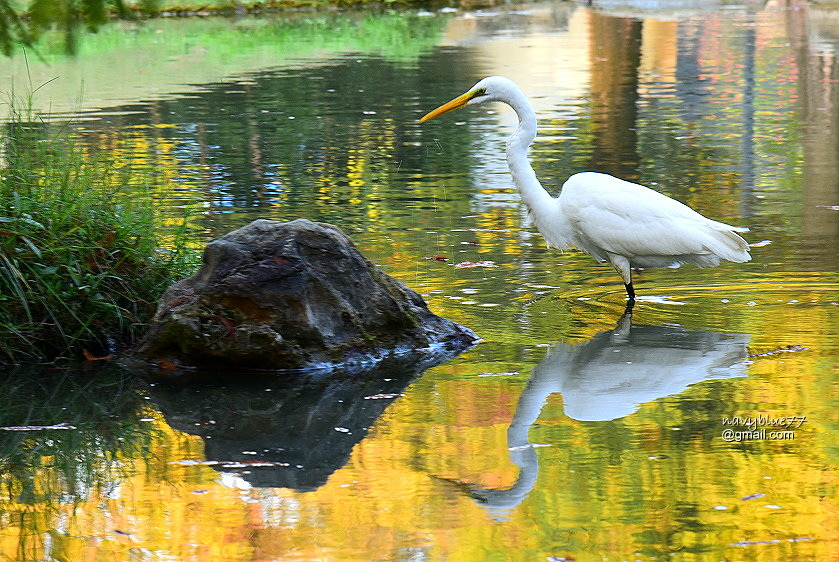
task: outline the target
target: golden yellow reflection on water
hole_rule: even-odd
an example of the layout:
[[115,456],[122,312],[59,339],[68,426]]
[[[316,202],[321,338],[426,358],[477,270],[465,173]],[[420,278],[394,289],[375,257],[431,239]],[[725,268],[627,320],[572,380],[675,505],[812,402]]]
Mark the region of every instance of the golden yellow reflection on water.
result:
[[[352,559],[405,559],[419,552],[432,559],[544,559],[548,556],[571,556],[578,561],[611,558],[702,560],[710,559],[829,560],[835,544],[835,474],[830,465],[835,428],[830,405],[837,365],[826,363],[818,341],[799,340],[810,350],[752,357],[746,378],[714,379],[691,386],[682,393],[641,405],[636,414],[612,420],[583,422],[572,418],[561,393],[550,395],[529,435],[532,459],[517,459],[508,428],[524,407],[519,403],[532,363],[511,361],[505,365],[519,370],[479,373],[481,348],[428,372],[388,408],[364,440],[354,447],[347,463],[314,492],[297,492],[281,488],[253,488],[248,482],[248,466],[225,469],[204,460],[202,439],[171,429],[152,409],[141,412],[154,439],[145,453],[113,459],[113,482],[75,503],[63,503],[60,493],[42,506],[14,501],[17,483],[5,480],[0,550],[11,560],[105,560],[148,559],[207,560]],[[726,425],[723,419],[761,414],[768,420],[794,416],[787,438],[727,442],[723,430],[749,431],[747,426]],[[44,468],[33,474],[35,488],[62,490],[56,471]],[[512,489],[531,476],[529,488],[495,507],[486,498]]]
[[[89,444],[33,430],[0,464],[0,559],[17,560],[605,560],[830,560],[836,548],[836,381],[839,374],[839,288],[835,142],[837,65],[827,30],[816,54],[808,44],[803,10],[726,11],[677,18],[633,17],[553,4],[450,20],[440,48],[409,69],[374,57],[327,60],[322,67],[262,74],[194,96],[149,104],[142,114],[88,123],[78,132],[88,146],[112,156],[115,180],[124,166],[149,173],[150,185],[131,186],[158,199],[163,233],[185,225],[201,242],[256,218],[307,218],[337,223],[385,270],[422,293],[434,311],[474,329],[485,341],[464,355],[427,371],[394,399],[319,486],[321,466],[257,466],[261,454],[245,431],[231,437],[213,431],[214,415],[174,411],[158,388],[149,387],[143,408],[130,406],[142,446],[104,446],[124,438],[104,423]],[[752,227],[753,262],[716,268],[643,271],[637,278],[640,300],[631,319],[622,318],[625,294],[614,271],[581,254],[548,252],[522,212],[505,170],[501,137],[507,114],[467,113],[423,130],[414,123],[419,114],[492,72],[512,75],[534,96],[543,132],[532,153],[536,171],[553,192],[570,172],[594,167],[644,181],[720,220]],[[265,389],[230,394],[230,399],[278,408],[266,419],[233,410],[254,435],[264,426],[299,427]],[[282,471],[290,487],[258,487],[256,475]],[[58,441],[79,458],[68,458],[51,449]]]

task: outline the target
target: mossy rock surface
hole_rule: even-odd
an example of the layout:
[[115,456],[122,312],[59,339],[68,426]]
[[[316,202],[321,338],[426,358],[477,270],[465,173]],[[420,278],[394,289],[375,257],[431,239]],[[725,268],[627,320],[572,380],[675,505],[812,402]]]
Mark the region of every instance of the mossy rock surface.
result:
[[203,254],[203,265],[196,274],[168,288],[162,299],[138,354],[142,357],[162,364],[204,368],[300,369],[372,364],[392,355],[442,353],[452,355],[470,346],[478,339],[471,330],[433,314],[419,295],[397,279],[386,274],[369,261],[340,229],[329,224],[300,219],[289,222],[257,220],[208,244]]

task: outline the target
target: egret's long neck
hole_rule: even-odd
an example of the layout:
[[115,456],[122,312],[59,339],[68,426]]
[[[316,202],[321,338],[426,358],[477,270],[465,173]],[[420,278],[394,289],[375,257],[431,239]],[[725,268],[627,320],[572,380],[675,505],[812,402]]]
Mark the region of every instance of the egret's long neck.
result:
[[553,210],[556,202],[542,186],[536,176],[527,156],[529,146],[536,137],[536,117],[532,107],[527,99],[521,91],[517,90],[508,102],[518,116],[519,124],[512,136],[507,139],[507,162],[517,188],[525,205],[529,208],[537,225],[543,220],[547,220],[549,211]]

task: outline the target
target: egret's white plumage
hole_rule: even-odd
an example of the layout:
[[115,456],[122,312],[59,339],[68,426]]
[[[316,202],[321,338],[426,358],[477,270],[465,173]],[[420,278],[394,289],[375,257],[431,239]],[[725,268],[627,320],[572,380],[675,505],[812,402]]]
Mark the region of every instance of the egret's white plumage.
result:
[[706,266],[716,266],[723,260],[742,262],[750,260],[748,243],[736,233],[745,232],[749,228],[732,226],[706,218],[685,205],[651,189],[603,173],[587,172],[574,174],[565,183],[558,198],[554,198],[542,187],[529,162],[526,152],[536,136],[536,116],[529,101],[517,85],[507,78],[495,76],[483,79],[467,92],[424,116],[421,123],[462,106],[492,102],[505,102],[516,112],[519,122],[517,129],[507,140],[507,161],[516,186],[536,225],[550,247],[561,249],[576,248],[592,256],[600,262],[609,261],[622,277],[631,302],[635,297],[631,276],[631,268],[677,267],[684,263]]

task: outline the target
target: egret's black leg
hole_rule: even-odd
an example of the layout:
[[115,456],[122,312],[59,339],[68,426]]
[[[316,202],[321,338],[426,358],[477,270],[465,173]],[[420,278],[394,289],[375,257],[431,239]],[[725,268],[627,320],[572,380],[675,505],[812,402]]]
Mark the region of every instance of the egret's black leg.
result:
[[629,284],[625,283],[625,286],[628,297],[628,300],[633,303],[635,302],[636,296],[632,283],[630,282]]
[[630,317],[634,306],[636,302],[635,297],[635,293],[634,288],[631,282],[625,285],[628,297],[627,303],[625,309],[624,315]]

